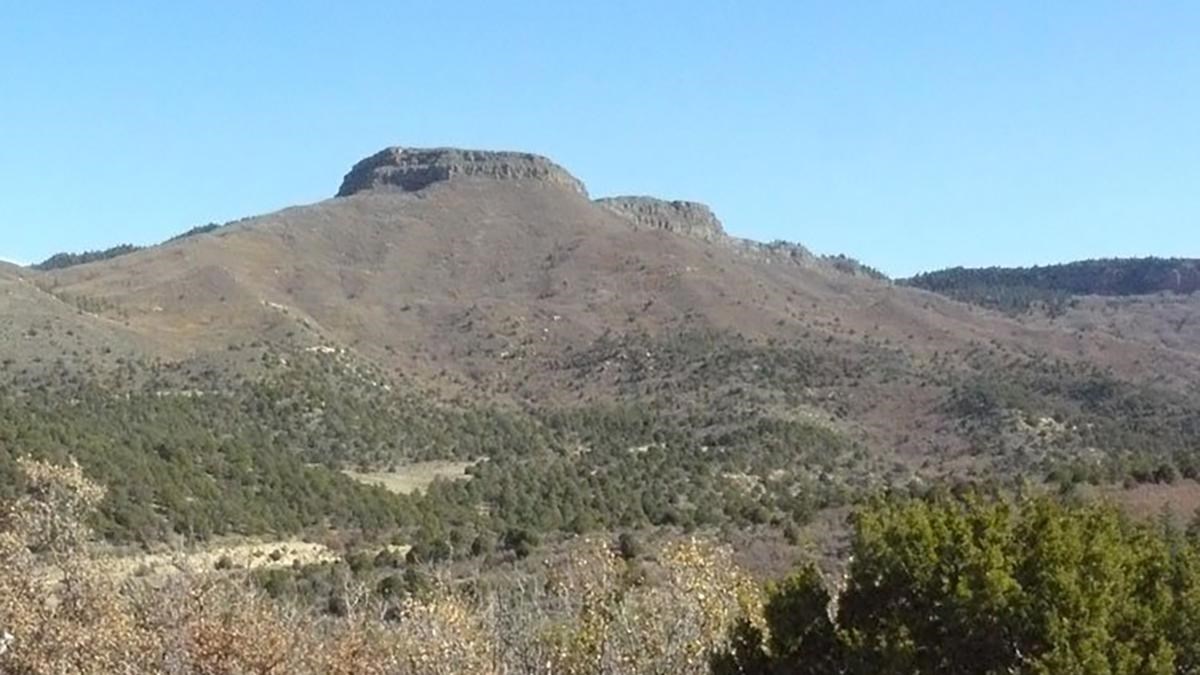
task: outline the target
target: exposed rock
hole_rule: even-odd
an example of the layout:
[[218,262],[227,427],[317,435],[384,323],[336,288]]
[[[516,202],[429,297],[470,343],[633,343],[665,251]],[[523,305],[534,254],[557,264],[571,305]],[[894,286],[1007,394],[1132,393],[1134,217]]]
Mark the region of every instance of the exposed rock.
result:
[[727,241],[728,245],[744,255],[766,262],[783,262],[811,266],[816,264],[818,260],[808,249],[801,244],[779,240],[765,243],[743,238],[729,238]]
[[593,202],[621,216],[635,226],[658,229],[716,244],[744,256],[768,263],[781,262],[804,265],[814,265],[819,261],[807,248],[799,244],[781,241],[766,243],[730,236],[725,232],[722,223],[706,204],[686,201],[669,201],[646,196],[619,196],[598,199]]
[[531,180],[564,187],[586,196],[585,185],[560,166],[545,157],[529,153],[469,150],[450,148],[414,148],[390,147],[358,162],[345,177],[336,196],[343,197],[369,190],[387,190],[416,191],[435,183],[461,177],[484,178],[500,180]]
[[595,200],[597,204],[606,208],[630,220],[639,226],[660,229],[712,242],[723,240],[726,236],[722,224],[708,206],[700,203],[684,201],[669,201],[643,196],[619,196]]

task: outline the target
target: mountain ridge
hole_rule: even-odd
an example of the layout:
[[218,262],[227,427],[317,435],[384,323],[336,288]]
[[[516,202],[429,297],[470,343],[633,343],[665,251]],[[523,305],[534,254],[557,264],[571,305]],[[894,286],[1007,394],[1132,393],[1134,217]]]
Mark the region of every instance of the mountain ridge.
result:
[[920,274],[899,283],[940,293],[949,297],[1003,311],[1027,311],[1033,303],[1038,303],[1058,313],[1071,296],[1095,295],[1099,296],[1124,297],[1166,292],[1186,295],[1200,290],[1200,259],[1144,257],[1092,259],[1042,266],[1022,267],[950,268]]
[[[556,314],[562,316],[556,331],[574,332],[567,342],[594,338],[613,325],[657,333],[683,316],[708,317],[702,324],[764,338],[787,336],[787,325],[807,323],[785,297],[811,297],[821,311],[808,317],[831,327],[837,320],[900,341],[908,336],[874,317],[879,308],[918,305],[937,308],[935,312],[904,310],[910,321],[944,323],[940,329],[924,328],[925,341],[943,339],[959,331],[948,326],[995,321],[867,280],[857,283],[838,260],[822,260],[795,244],[765,244],[727,237],[714,213],[700,204],[643,197],[588,199],[586,192],[551,183],[451,171],[451,177],[425,185],[417,192],[372,190],[240,221],[200,238],[190,238],[82,268],[55,271],[49,279],[66,291],[115,303],[149,328],[172,315],[210,312],[208,319],[187,318],[193,329],[233,322],[260,330],[284,329],[280,307],[289,307],[312,326],[389,324],[402,335],[429,335],[420,340],[443,358],[454,358],[451,349],[435,336],[471,301],[466,313],[492,312],[488,324],[521,316]],[[459,153],[487,162],[499,157],[539,158],[527,153]],[[770,277],[775,290],[755,300],[756,289]],[[176,340],[191,332],[173,324],[167,332]],[[231,302],[242,307],[233,317],[219,318]],[[775,267],[776,260],[800,264],[794,272]],[[109,284],[96,266],[118,273]],[[380,283],[387,287],[387,298],[370,289]],[[385,330],[371,329],[377,347]],[[397,156],[393,147],[373,156]],[[399,275],[394,282],[383,282],[379,276]],[[842,293],[856,293],[860,299],[839,298]],[[362,339],[344,332],[342,340]],[[479,351],[479,343],[461,350]]]
[[[439,154],[394,171],[397,151],[387,150],[381,176],[361,169],[350,194],[245,219],[109,259],[29,275],[0,294],[8,325],[3,355],[13,364],[2,373],[17,391],[65,386],[173,401],[160,415],[229,416],[205,424],[270,442],[273,460],[375,469],[414,459],[491,460],[465,488],[451,488],[439,497],[471,512],[484,508],[508,525],[521,519],[500,488],[519,473],[527,491],[552,500],[537,508],[585,510],[589,519],[619,523],[616,506],[582,508],[548,486],[566,481],[581,491],[592,475],[630,489],[679,490],[679,501],[642,503],[651,522],[749,522],[759,518],[789,520],[881,488],[972,476],[1001,480],[1058,473],[1095,480],[1196,470],[1185,448],[1200,435],[1200,416],[1187,396],[1200,378],[1200,334],[1185,329],[1164,340],[1140,316],[1167,316],[1163,308],[1143,302],[1118,311],[1140,321],[1116,324],[1081,314],[1070,322],[1010,316],[880,278],[846,258],[816,257],[799,244],[751,242],[728,236],[711,210],[701,204],[641,197],[594,200],[565,178],[544,179],[495,164],[498,155],[466,155],[474,168],[428,170],[451,155]],[[94,438],[78,443],[104,471],[115,465]],[[663,454],[631,457],[628,448],[661,447]],[[232,412],[216,404],[227,398],[243,406]],[[706,501],[722,505],[719,514],[698,507]]]

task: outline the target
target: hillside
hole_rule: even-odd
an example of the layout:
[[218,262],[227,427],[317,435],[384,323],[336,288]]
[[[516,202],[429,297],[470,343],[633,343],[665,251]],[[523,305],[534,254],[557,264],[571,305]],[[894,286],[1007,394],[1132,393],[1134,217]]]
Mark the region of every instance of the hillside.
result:
[[[72,454],[105,480],[138,470],[145,493],[102,508],[109,536],[150,538],[191,531],[201,519],[211,531],[288,531],[314,526],[323,503],[345,523],[369,511],[381,531],[396,528],[431,552],[458,538],[515,527],[564,532],[633,525],[803,524],[815,512],[891,486],[918,486],[948,478],[1014,482],[1024,477],[1103,481],[1196,475],[1200,417],[1193,392],[1200,377],[1200,350],[1187,339],[1170,343],[1120,331],[1120,321],[1083,326],[1011,318],[887,280],[844,257],[819,258],[797,243],[762,244],[729,236],[712,210],[700,203],[635,196],[591,199],[583,182],[549,159],[525,153],[389,148],[353,166],[334,198],[191,233],[150,248],[2,282],[9,334],[1,349],[22,368],[9,374],[11,429],[0,435],[4,453]],[[343,482],[335,471],[350,466],[374,473],[418,460],[478,461],[466,483],[434,483],[425,496],[387,496]],[[253,485],[265,461],[273,467],[263,484],[246,490],[237,516],[220,512],[204,480]],[[314,500],[281,508],[276,491],[284,483]],[[130,435],[142,439],[134,450],[116,450]],[[43,420],[62,420],[51,434]]]
[[102,317],[92,313],[98,306],[59,290],[41,287],[42,278],[37,271],[4,264],[0,269],[0,302],[5,320],[0,325],[0,362],[7,373],[34,373],[70,361],[74,370],[85,371],[98,367],[112,366],[116,358],[139,358],[152,348],[151,342],[114,318]]

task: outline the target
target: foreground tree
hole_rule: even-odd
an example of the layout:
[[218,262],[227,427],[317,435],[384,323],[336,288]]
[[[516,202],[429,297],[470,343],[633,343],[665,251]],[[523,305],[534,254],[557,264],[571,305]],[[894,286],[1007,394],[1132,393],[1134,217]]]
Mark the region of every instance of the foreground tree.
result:
[[1067,506],[1043,497],[1016,503],[970,496],[904,501],[879,501],[857,515],[846,583],[834,603],[813,571],[806,568],[772,590],[766,606],[767,637],[750,647],[735,639],[739,664],[761,663],[759,672],[745,667],[724,672],[997,674],[1002,673],[1170,674],[1200,672],[1200,557],[1195,544],[1171,533],[1132,523],[1106,506]]

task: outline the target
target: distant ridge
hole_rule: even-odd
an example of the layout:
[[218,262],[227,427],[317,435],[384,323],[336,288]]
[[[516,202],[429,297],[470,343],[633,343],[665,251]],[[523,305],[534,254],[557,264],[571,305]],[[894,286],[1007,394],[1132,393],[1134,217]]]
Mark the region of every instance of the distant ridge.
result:
[[[67,268],[89,263],[115,258],[144,250],[146,247],[129,244],[121,244],[107,249],[78,253],[62,252],[55,254],[43,261],[32,266],[32,268],[41,271],[48,271]],[[167,239],[164,243],[170,243],[190,237],[212,232],[224,226],[216,223],[209,224],[195,227],[185,232]]]
[[143,248],[130,244],[122,244],[101,250],[87,251],[80,253],[61,252],[53,255],[40,263],[33,265],[33,268],[42,271],[56,270],[113,258],[135,252]]
[[1200,289],[1200,259],[1147,257],[1122,259],[1097,259],[1045,266],[1007,268],[995,267],[970,269],[958,267],[921,274],[900,282],[907,285],[939,293],[955,299],[1006,311],[1025,311],[1034,303],[1057,305],[1069,296],[1097,295],[1102,296],[1131,296],[1167,292],[1187,295]]

